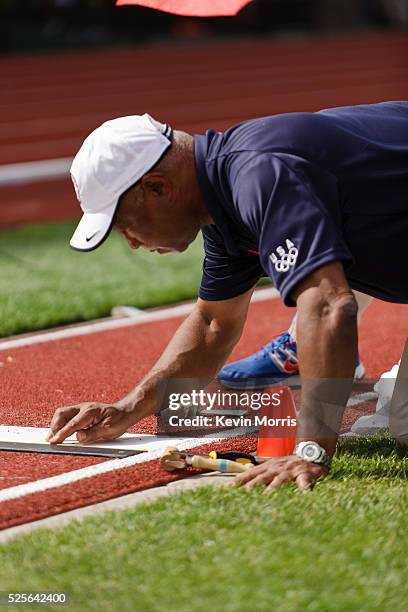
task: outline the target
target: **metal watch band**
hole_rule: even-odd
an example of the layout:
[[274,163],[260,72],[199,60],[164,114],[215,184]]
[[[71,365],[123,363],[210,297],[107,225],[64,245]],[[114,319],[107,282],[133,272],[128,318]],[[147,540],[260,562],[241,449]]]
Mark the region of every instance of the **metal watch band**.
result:
[[[330,467],[332,459],[327,453],[325,449],[320,446],[317,442],[313,441],[304,441],[298,443],[295,448],[295,455],[304,460],[328,467]],[[305,446],[311,445],[318,451],[316,456],[312,459],[306,456],[304,452]]]

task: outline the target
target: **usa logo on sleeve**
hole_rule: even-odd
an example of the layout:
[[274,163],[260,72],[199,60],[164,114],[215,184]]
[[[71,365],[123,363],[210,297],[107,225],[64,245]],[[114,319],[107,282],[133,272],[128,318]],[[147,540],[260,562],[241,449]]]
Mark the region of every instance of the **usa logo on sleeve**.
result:
[[275,251],[271,253],[269,257],[275,268],[276,272],[287,272],[290,268],[294,266],[297,260],[298,254],[298,249],[292,241],[287,238],[285,242],[287,251],[283,246],[278,246]]

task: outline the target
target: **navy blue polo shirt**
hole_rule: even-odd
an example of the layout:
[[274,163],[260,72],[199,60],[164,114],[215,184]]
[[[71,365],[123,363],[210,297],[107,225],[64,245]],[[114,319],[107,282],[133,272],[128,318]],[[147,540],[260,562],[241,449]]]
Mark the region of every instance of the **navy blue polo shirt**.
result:
[[289,113],[247,121],[221,133],[211,130],[194,138],[197,174],[207,207],[214,223],[203,228],[205,255],[199,296],[206,300],[222,300],[238,296],[253,287],[261,276],[270,276],[287,305],[295,305],[290,295],[296,285],[317,269],[333,261],[342,261],[349,283],[353,288],[387,301],[408,303],[408,101],[327,109],[316,113]]

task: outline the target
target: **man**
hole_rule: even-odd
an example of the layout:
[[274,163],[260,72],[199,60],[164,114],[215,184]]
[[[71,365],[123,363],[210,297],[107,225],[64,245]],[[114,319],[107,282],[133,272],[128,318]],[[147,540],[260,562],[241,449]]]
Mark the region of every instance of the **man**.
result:
[[210,129],[205,136],[192,136],[156,122],[147,115],[124,118],[105,123],[86,139],[72,165],[72,176],[84,215],[71,241],[71,247],[84,251],[92,250],[104,241],[113,225],[123,234],[133,249],[141,247],[161,253],[184,251],[201,230],[204,237],[205,255],[200,293],[195,309],[181,325],[155,366],[126,397],[111,405],[89,403],[57,409],[51,424],[49,441],[57,444],[76,431],[80,441],[117,437],[144,416],[155,413],[157,386],[165,379],[214,377],[241,335],[253,289],[260,276],[269,274],[287,305],[297,306],[297,346],[303,384],[295,455],[268,461],[238,477],[238,482],[250,488],[260,482],[271,488],[292,480],[302,489],[308,489],[315,480],[326,475],[335,450],[342,414],[350,392],[357,354],[357,305],[351,288],[393,302],[408,303],[408,102],[391,102],[382,104],[330,109],[316,113],[293,113],[252,120],[239,125],[222,134]]
[[[267,344],[250,356],[224,366],[218,374],[218,378],[224,386],[235,389],[253,389],[262,388],[271,385],[285,384],[289,386],[299,384],[299,363],[297,355],[296,330],[297,317],[295,315],[288,330],[275,336]],[[371,298],[359,292],[354,292],[358,307],[357,319],[358,325],[365,311],[371,302]],[[358,354],[354,376],[355,380],[362,380],[365,375],[365,369]]]

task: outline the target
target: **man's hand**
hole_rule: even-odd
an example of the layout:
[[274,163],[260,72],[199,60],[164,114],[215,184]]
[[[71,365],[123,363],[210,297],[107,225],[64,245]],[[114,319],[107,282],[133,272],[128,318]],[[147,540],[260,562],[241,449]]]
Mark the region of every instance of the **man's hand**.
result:
[[238,475],[235,480],[236,486],[243,486],[247,489],[251,489],[255,486],[261,484],[266,486],[265,492],[271,491],[288,482],[295,482],[299,489],[303,491],[310,490],[314,482],[318,480],[326,477],[329,471],[327,467],[314,463],[302,460],[295,456],[289,456],[273,458]]
[[115,405],[110,404],[92,403],[83,403],[75,406],[63,407],[56,410],[52,419],[50,426],[50,431],[47,437],[47,441],[52,444],[57,444],[62,442],[72,434],[77,433],[77,439],[81,442],[91,442],[97,440],[108,440],[117,438],[127,430],[136,420],[133,414]]
[[143,417],[155,414],[158,409],[158,385],[170,379],[201,378],[205,379],[213,377],[225,361],[241,334],[253,289],[232,299],[220,301],[207,301],[198,299],[196,306],[179,328],[162,355],[150,371],[125,397],[114,404],[86,403],[57,409],[52,419],[47,440],[54,445],[60,443],[76,432],[79,442],[90,442],[99,439],[113,439],[119,436]]

